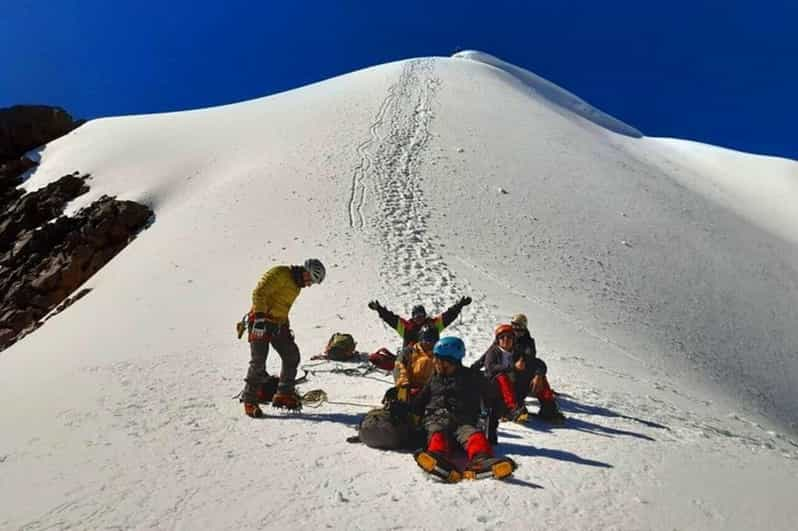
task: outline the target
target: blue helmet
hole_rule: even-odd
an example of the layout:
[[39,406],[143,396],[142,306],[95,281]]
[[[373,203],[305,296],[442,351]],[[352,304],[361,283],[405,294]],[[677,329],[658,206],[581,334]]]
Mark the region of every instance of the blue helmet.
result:
[[451,336],[447,336],[438,340],[433,349],[434,357],[447,358],[461,363],[465,355],[465,346],[462,340],[459,338]]

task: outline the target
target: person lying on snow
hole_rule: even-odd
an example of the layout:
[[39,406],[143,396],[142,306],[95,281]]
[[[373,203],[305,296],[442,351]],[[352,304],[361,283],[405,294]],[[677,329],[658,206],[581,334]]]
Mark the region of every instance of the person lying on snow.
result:
[[[537,357],[536,344],[528,329],[528,320],[524,314],[515,314],[510,323],[514,335],[513,348],[513,360],[514,394],[516,404],[523,405],[526,397],[530,394],[539,399],[540,409],[538,415],[541,419],[554,422],[561,422],[564,418],[557,405],[554,392],[551,388],[547,379],[547,366],[544,361]],[[487,355],[498,342],[494,342],[485,354],[470,367],[479,369],[486,365]]]
[[[301,401],[294,387],[300,353],[289,325],[288,314],[301,289],[324,281],[326,270],[321,261],[312,258],[305,261],[303,265],[277,266],[270,268],[262,277],[252,293],[252,306],[247,318],[247,326],[250,349],[250,361],[244,387],[239,398],[244,405],[245,414],[254,418],[264,417],[258,403],[270,403],[276,407],[291,409],[301,409]],[[270,343],[275,349],[283,362],[278,383],[274,392],[274,377],[267,375],[265,366]]]
[[433,324],[439,333],[456,319],[463,308],[471,303],[472,299],[466,296],[462,298],[443,313],[434,317],[429,317],[423,305],[417,305],[412,308],[410,320],[400,317],[383,306],[376,300],[369,302],[368,307],[377,312],[381,319],[399,334],[403,341],[403,347],[408,347],[418,341],[418,334],[422,326],[426,324]]
[[[491,446],[484,433],[476,427],[481,411],[481,399],[486,383],[480,372],[461,365],[466,351],[463,341],[456,337],[444,337],[437,342],[433,349],[435,371],[430,380],[411,402],[411,409],[417,414],[423,414],[423,422],[428,434],[427,448],[414,454],[417,464],[425,471],[446,481],[455,482],[463,477],[476,478],[491,476],[501,478],[511,475],[516,465],[511,459],[494,457]],[[462,474],[450,459],[454,440],[465,449],[468,461]]]

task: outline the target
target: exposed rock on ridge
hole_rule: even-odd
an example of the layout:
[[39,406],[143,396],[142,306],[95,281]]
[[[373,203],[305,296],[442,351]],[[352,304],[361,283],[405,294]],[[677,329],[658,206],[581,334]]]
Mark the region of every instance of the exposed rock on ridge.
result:
[[88,292],[86,288],[70,298],[72,293],[122,249],[149,221],[153,214],[148,207],[129,201],[119,201],[105,195],[72,217],[61,215],[69,202],[88,191],[88,175],[73,174],[64,176],[43,188],[27,194],[18,187],[22,175],[37,164],[21,155],[70,131],[78,125],[63,109],[26,106],[0,110],[0,295],[0,351],[40,326],[43,318],[53,310],[60,311]]

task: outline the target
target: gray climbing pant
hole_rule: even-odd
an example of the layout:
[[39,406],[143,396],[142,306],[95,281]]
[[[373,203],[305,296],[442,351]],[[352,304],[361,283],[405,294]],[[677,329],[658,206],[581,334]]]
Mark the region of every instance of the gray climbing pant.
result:
[[444,410],[429,412],[424,419],[424,426],[428,434],[428,438],[431,438],[434,433],[439,432],[443,432],[444,434],[453,436],[459,444],[465,448],[470,437],[475,433],[480,431],[475,425],[467,423],[461,423],[448,412]]
[[251,357],[247,374],[245,379],[246,383],[241,398],[243,402],[255,402],[255,394],[258,386],[266,382],[268,377],[266,370],[266,362],[270,343],[280,357],[282,364],[279,380],[278,391],[287,392],[293,391],[298,367],[300,360],[300,353],[290,329],[287,325],[280,327],[274,335],[265,337],[259,340],[251,340],[249,344]]

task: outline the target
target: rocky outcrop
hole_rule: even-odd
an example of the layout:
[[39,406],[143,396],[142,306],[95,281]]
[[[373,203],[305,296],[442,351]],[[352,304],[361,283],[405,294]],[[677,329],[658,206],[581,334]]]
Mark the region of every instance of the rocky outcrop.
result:
[[[21,222],[12,226],[19,231],[15,241],[0,253],[0,293],[4,294],[0,309],[0,351],[42,324],[41,319],[61,304],[61,310],[86,292],[80,293],[71,299],[67,297],[116,255],[151,220],[152,212],[148,207],[129,201],[119,201],[105,195],[72,217],[60,216],[52,221],[45,218],[65,196],[40,190],[41,197],[30,199],[35,193],[25,195],[16,202],[16,206],[42,205],[42,209],[15,211],[7,219],[22,220],[40,220],[42,224],[35,228]],[[85,177],[66,176],[51,185],[54,190],[68,189],[69,193],[85,193]]]
[[17,188],[20,182],[20,177],[27,171],[35,167],[36,163],[24,157],[13,160],[4,163],[0,163],[0,207],[4,207],[8,203],[14,199],[22,195],[23,192]]
[[17,189],[20,193],[19,197],[9,203],[5,210],[0,213],[0,257],[11,249],[16,241],[43,224],[59,216],[63,211],[68,202],[88,191],[88,187],[85,182],[88,176],[67,175],[41,189],[23,195],[22,190]]
[[0,162],[13,160],[21,157],[28,151],[51,141],[71,131],[83,123],[73,119],[69,113],[57,107],[28,105],[19,105],[0,109]]
[[0,211],[6,210],[9,203],[21,196],[23,192],[17,188],[25,172],[35,167],[37,163],[23,156],[26,152],[43,145],[71,131],[84,122],[75,120],[64,110],[57,107],[22,105],[0,109]]
[[45,317],[63,310],[90,290],[84,289],[70,295],[121,250],[151,219],[152,211],[145,206],[104,196],[70,218],[62,213],[68,203],[88,191],[88,175],[73,174],[64,176],[43,188],[27,194],[19,187],[23,175],[37,165],[23,155],[27,152],[63,135],[81,125],[61,108],[39,106],[17,106],[0,110],[0,297],[0,351],[42,324]]

